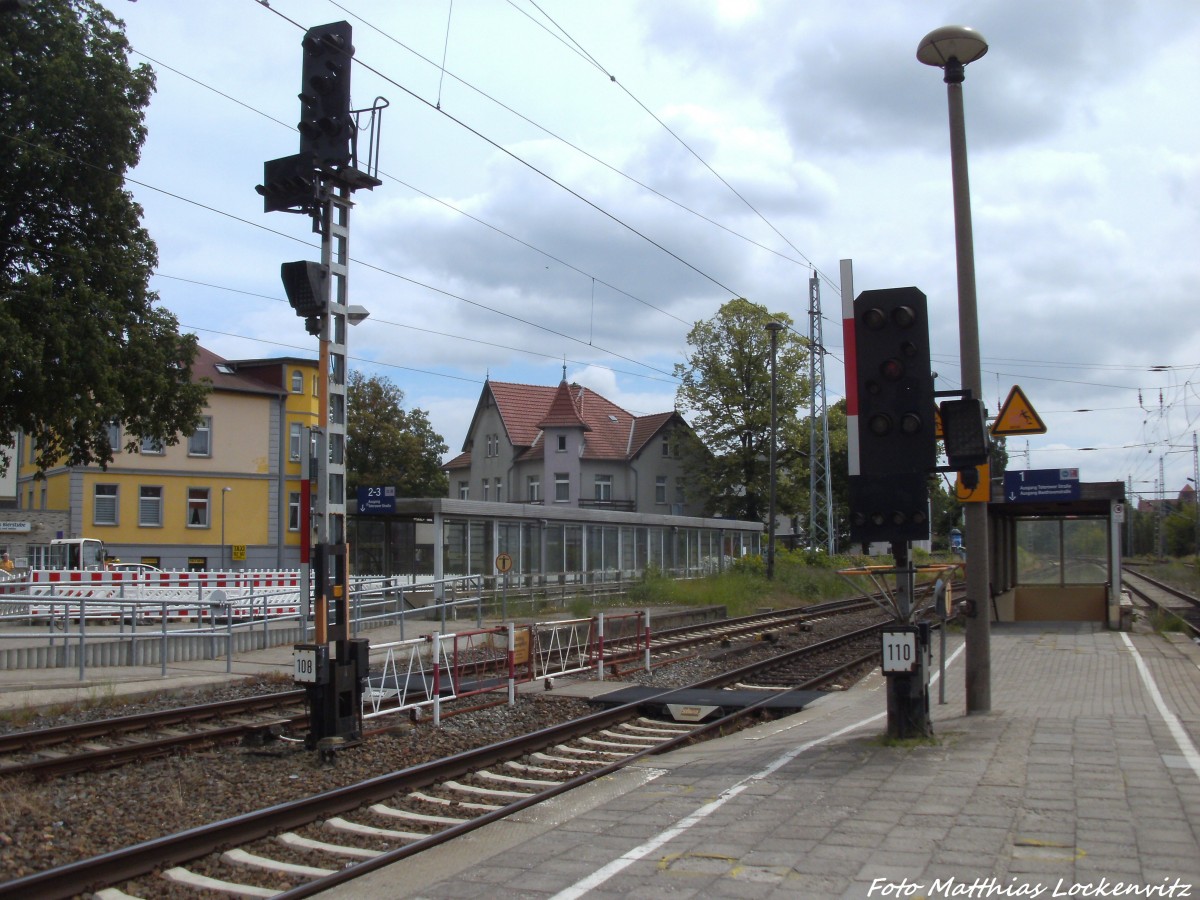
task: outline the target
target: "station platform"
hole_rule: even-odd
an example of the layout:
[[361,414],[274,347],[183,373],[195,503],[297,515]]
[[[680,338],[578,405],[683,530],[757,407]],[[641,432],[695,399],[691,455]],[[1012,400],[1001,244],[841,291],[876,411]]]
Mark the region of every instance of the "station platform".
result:
[[795,716],[649,759],[612,776],[324,893],[326,898],[676,898],[1200,897],[1200,648],[1180,636],[1116,632],[1081,623],[993,624],[991,644],[991,712],[966,715],[962,638],[947,640],[946,704],[938,704],[939,685],[931,688],[935,741],[891,745],[886,741],[885,684],[878,674],[846,692],[827,695]]

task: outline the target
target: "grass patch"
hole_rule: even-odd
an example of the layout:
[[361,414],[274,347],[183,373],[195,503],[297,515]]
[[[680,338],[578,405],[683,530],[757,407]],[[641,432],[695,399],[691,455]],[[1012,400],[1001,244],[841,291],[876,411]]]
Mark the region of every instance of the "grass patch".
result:
[[1188,631],[1183,620],[1173,614],[1156,609],[1152,609],[1146,616],[1146,622],[1154,631],[1160,634],[1171,633],[1183,633]]

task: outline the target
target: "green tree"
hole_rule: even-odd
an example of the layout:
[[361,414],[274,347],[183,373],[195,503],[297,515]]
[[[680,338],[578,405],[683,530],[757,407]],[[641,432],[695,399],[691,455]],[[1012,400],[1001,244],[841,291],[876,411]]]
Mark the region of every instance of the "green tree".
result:
[[19,428],[34,438],[39,469],[58,464],[108,463],[113,456],[107,425],[122,422],[132,450],[148,437],[168,445],[195,430],[208,388],[191,382],[191,368],[197,345],[195,335],[179,335],[176,317],[158,306],[147,282],[157,259],[157,248],[140,223],[141,210],[124,187],[125,173],[137,162],[145,135],[144,112],[154,88],[154,74],[145,64],[131,70],[122,23],[94,0],[41,0],[27,9],[0,14],[0,140],[6,171],[0,186],[0,465],[8,466],[12,434]]
[[1196,505],[1190,502],[1176,504],[1174,509],[1166,516],[1163,523],[1166,551],[1169,556],[1179,557],[1196,554],[1197,550],[1196,536],[1197,532]]
[[448,478],[441,468],[441,457],[449,450],[442,437],[433,430],[425,411],[417,408],[407,412],[403,409],[404,392],[386,378],[374,376],[368,379],[358,370],[350,373],[347,385],[348,414],[346,458],[348,498],[356,496],[358,486],[393,486],[400,497],[444,497],[448,489]]
[[760,522],[768,516],[769,479],[771,337],[765,325],[774,320],[788,326],[778,334],[776,357],[777,455],[777,514],[790,516],[800,508],[801,496],[807,489],[807,442],[802,436],[800,410],[808,406],[807,351],[800,336],[790,328],[792,321],[786,314],[769,312],[765,307],[741,298],[726,302],[712,319],[696,323],[686,339],[692,350],[684,362],[674,367],[680,381],[675,404],[685,413],[699,440],[684,445],[688,469],[694,473],[693,494],[703,498],[710,514]]

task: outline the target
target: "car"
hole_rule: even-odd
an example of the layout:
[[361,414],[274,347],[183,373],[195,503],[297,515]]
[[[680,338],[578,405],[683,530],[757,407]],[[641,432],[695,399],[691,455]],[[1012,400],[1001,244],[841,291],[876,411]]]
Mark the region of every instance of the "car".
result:
[[110,571],[123,572],[132,572],[145,574],[162,572],[163,570],[157,567],[147,564],[139,563],[124,563],[119,561],[110,564],[108,567]]

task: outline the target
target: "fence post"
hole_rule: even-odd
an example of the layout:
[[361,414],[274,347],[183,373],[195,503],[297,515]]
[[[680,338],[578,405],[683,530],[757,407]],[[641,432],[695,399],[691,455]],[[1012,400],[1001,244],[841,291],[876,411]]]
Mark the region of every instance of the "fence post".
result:
[[161,674],[165,677],[167,673],[167,649],[168,645],[167,632],[167,601],[163,599],[161,609],[161,645],[160,652]]
[[78,644],[79,664],[79,678],[82,682],[85,678],[86,625],[86,606],[87,600],[85,596],[81,596],[79,608],[79,640]]
[[432,662],[433,668],[433,723],[435,727],[440,726],[440,660],[441,646],[440,642],[441,632],[435,631],[432,636],[433,644]]
[[508,649],[507,655],[508,671],[508,706],[515,706],[516,699],[515,662],[515,624],[510,621],[507,625]]
[[651,614],[649,608],[644,611],[645,630],[644,628],[645,638],[644,656],[645,660],[645,668],[647,672],[651,672],[651,651],[650,647],[651,641]]
[[597,613],[597,676],[599,681],[604,681],[605,677],[604,650],[604,612]]

